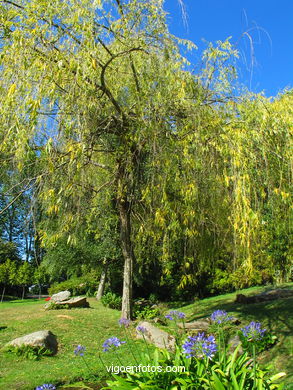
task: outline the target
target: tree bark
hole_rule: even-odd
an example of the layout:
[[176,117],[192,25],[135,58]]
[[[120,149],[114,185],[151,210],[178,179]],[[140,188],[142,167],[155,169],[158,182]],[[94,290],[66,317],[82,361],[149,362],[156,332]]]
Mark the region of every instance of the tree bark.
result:
[[130,320],[132,316],[132,285],[133,271],[134,255],[131,240],[131,233],[130,210],[130,204],[123,198],[118,198],[118,208],[120,220],[120,236],[122,251],[124,259],[123,289],[122,300],[122,307],[121,318],[125,318]]
[[96,295],[96,299],[99,300],[102,298],[104,292],[106,279],[107,269],[107,264],[106,260],[104,260],[103,265],[103,267],[100,279],[98,290]]
[[1,300],[1,304],[3,301],[6,287],[4,286],[3,288]]

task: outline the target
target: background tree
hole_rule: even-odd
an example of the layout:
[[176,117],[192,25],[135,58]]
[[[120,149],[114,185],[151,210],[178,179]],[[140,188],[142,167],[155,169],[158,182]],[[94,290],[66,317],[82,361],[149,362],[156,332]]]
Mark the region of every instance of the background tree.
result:
[[27,262],[22,262],[24,263],[20,266],[18,268],[16,275],[16,284],[22,287],[22,299],[24,299],[26,287],[33,283],[33,270],[31,265]]

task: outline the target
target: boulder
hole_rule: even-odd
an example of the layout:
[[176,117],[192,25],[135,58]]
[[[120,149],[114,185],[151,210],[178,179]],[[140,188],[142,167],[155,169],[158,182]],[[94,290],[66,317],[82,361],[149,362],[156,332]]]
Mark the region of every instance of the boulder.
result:
[[88,308],[89,306],[89,304],[86,297],[75,297],[68,300],[60,301],[50,301],[45,305],[45,309],[54,309],[54,305],[58,305],[57,309],[63,306],[65,307],[63,308],[72,308],[81,307]]
[[61,291],[61,292],[54,294],[51,296],[51,301],[54,302],[58,303],[64,301],[68,300],[69,299],[71,295],[70,291]]
[[[150,323],[146,321],[142,321],[137,325],[140,326],[146,329],[144,336],[147,341],[155,345],[156,347],[164,349],[173,350],[175,349],[175,337],[174,337],[168,333],[156,327]],[[139,332],[137,330],[137,338],[142,339],[143,335]]]
[[33,347],[45,348],[51,351],[52,355],[56,354],[58,349],[58,344],[56,336],[51,332],[47,330],[42,330],[44,331],[38,331],[15,339],[6,344],[6,346],[11,346],[20,347],[24,345],[29,345]]
[[55,302],[59,305],[67,305],[71,308],[72,307],[89,307],[89,303],[87,302],[87,298],[85,297],[74,297],[76,298],[71,298],[70,300],[59,302]]

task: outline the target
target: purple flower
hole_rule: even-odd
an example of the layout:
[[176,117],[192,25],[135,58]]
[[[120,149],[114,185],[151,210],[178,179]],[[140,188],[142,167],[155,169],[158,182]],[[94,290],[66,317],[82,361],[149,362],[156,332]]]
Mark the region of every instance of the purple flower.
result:
[[126,342],[124,341],[122,341],[116,337],[112,337],[108,339],[103,343],[103,352],[107,352],[115,347],[117,348]]
[[36,389],[34,390],[47,390],[45,389],[52,390],[56,390],[56,387],[54,385],[50,384],[43,384],[43,385],[36,387]]
[[170,320],[179,319],[184,319],[185,317],[185,313],[175,310],[171,311],[170,310],[169,314],[165,315],[165,319],[166,318]]
[[234,318],[231,316],[229,316],[227,312],[222,310],[217,310],[213,312],[211,316],[211,320],[214,322],[218,322],[216,323],[221,324],[225,322],[231,321]]
[[261,323],[252,321],[250,324],[243,328],[241,330],[245,338],[246,337],[248,340],[249,341],[260,340],[263,336],[266,330],[261,328]]
[[141,326],[137,326],[136,329],[137,331],[143,334],[147,332],[145,331],[147,331],[145,327]]
[[187,358],[195,357],[200,358],[208,357],[208,359],[211,359],[215,354],[217,350],[217,346],[215,341],[215,337],[211,336],[205,337],[205,333],[199,333],[198,335],[194,337],[190,336],[188,338],[183,345],[183,353],[185,353]]
[[84,356],[84,353],[86,348],[84,346],[80,345],[79,345],[75,348],[74,353],[77,356]]
[[125,326],[123,327],[128,328],[130,324],[130,320],[129,320],[125,318],[122,318],[118,321],[120,326]]

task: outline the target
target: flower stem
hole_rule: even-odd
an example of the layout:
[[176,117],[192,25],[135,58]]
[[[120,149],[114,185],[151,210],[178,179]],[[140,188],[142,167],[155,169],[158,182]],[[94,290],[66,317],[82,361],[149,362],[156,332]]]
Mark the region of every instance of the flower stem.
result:
[[144,334],[143,333],[143,338],[146,345],[147,350],[149,359],[151,362],[151,359],[149,347]]
[[133,351],[132,346],[132,340],[130,343],[130,338],[126,329],[127,328],[124,328],[125,336],[127,340],[127,346],[130,352],[133,357],[136,364],[139,365],[136,357]]
[[256,389],[256,348],[254,342],[252,347],[253,353],[253,389]]

